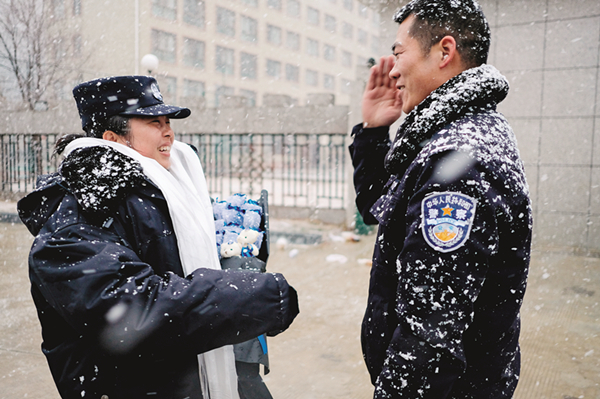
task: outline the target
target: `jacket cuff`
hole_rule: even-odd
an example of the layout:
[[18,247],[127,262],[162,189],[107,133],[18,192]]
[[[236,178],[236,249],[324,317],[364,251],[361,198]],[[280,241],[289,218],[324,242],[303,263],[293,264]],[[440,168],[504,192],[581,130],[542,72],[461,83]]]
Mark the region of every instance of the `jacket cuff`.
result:
[[352,130],[351,136],[354,137],[354,142],[358,141],[365,142],[363,141],[374,142],[387,141],[389,138],[389,126],[376,127],[372,128],[364,128],[362,123],[361,123],[354,126]]
[[288,284],[284,277],[277,273],[273,273],[272,276],[275,280],[279,288],[280,298],[280,312],[279,319],[281,327],[279,330],[271,331],[267,332],[267,336],[275,336],[284,331],[289,327],[294,319],[299,313],[298,296],[296,290]]

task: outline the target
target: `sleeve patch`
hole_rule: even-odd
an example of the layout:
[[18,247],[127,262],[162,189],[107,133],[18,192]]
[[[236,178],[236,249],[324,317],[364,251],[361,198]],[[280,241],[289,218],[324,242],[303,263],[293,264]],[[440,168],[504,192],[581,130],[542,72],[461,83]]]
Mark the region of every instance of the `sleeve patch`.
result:
[[444,253],[453,251],[461,247],[468,239],[475,215],[477,201],[473,198],[458,192],[445,192],[441,193],[433,193],[424,198],[421,205],[422,219],[422,231],[426,242],[435,250]]

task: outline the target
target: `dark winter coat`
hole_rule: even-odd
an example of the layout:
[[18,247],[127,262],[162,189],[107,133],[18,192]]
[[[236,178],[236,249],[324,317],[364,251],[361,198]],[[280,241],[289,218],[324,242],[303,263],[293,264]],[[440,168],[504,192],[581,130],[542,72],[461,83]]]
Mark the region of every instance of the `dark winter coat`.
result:
[[374,385],[376,398],[511,398],[517,383],[520,368],[519,335],[519,311],[525,291],[529,260],[532,222],[528,190],[514,135],[504,117],[496,111],[496,104],[504,99],[508,91],[506,80],[492,67],[484,65],[464,72],[438,88],[403,120],[393,145],[389,141],[387,128],[363,129],[361,125],[354,127],[354,141],[350,149],[355,169],[356,202],[365,222],[380,224],[373,257],[368,303],[362,330],[363,353]]
[[228,344],[243,342],[264,333],[275,333],[285,330],[298,312],[296,293],[281,275],[275,274],[217,270],[200,268],[184,278],[176,239],[164,196],[158,188],[145,179],[137,162],[107,147],[94,147],[75,151],[62,163],[60,172],[39,180],[38,189],[20,201],[18,207],[22,220],[36,237],[29,257],[31,290],[42,328],[43,342],[42,347],[60,394],[65,398],[201,398],[197,354]]

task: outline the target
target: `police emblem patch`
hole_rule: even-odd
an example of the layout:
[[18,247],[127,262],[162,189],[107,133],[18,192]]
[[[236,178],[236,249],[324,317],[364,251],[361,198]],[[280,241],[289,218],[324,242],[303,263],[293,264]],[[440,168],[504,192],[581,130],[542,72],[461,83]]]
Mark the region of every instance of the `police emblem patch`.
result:
[[441,252],[450,252],[457,249],[463,245],[468,239],[475,214],[476,205],[477,201],[469,196],[455,192],[444,192],[442,193],[434,193],[423,199],[421,206],[423,235],[427,243],[434,249]]

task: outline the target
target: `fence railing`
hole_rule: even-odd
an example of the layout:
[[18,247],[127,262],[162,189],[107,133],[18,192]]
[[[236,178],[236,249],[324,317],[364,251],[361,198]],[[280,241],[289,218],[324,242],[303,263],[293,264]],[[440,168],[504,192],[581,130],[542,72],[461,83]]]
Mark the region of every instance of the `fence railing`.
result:
[[54,173],[57,169],[57,164],[58,160],[52,156],[54,145],[58,135],[56,134],[0,134],[0,176],[1,178],[0,189],[4,195],[15,193],[24,193],[32,191],[34,189],[37,176],[41,174]]
[[[210,193],[214,197],[225,198],[234,193],[241,192],[257,199],[262,189],[269,190],[269,201],[271,205],[290,207],[304,207],[326,209],[344,209],[346,188],[345,170],[347,153],[344,134],[254,134],[191,134],[177,135],[178,139],[194,146],[198,151],[207,180]],[[58,160],[51,155],[58,134],[0,134],[0,175],[2,179],[0,188],[3,194],[30,192],[34,189],[36,178],[39,174],[51,173],[57,170]]]

